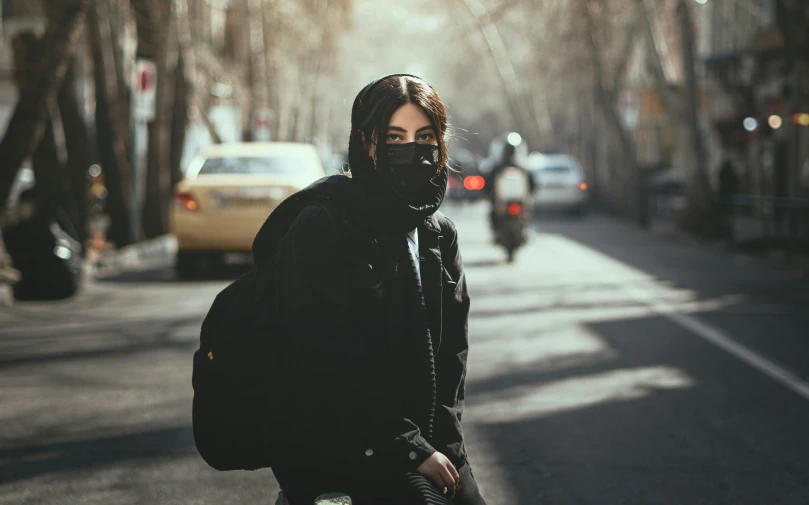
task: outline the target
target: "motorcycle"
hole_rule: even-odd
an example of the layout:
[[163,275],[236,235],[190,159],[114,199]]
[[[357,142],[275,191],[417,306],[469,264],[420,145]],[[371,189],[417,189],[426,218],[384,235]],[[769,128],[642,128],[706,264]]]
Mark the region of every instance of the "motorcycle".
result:
[[493,232],[495,243],[505,249],[508,263],[512,263],[515,258],[516,251],[528,241],[528,228],[530,224],[531,206],[531,194],[528,179],[529,175],[524,171],[514,167],[507,167],[497,178],[494,189]]

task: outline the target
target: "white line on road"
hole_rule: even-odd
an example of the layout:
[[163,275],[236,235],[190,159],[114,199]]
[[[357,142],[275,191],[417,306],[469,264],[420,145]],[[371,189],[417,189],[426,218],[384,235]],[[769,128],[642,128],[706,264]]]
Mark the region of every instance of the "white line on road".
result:
[[654,295],[637,288],[623,287],[625,291],[640,302],[646,305],[654,311],[712,344],[732,355],[780,383],[809,401],[809,384],[776,362],[737,342],[720,330],[692,316],[677,311],[676,307],[669,304],[654,301]]

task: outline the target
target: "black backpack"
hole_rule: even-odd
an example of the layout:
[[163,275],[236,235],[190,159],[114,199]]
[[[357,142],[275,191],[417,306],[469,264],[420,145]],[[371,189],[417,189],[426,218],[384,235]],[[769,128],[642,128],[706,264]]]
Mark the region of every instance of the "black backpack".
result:
[[[279,434],[273,427],[273,410],[280,407],[273,385],[284,378],[277,376],[276,371],[280,368],[278,346],[283,340],[283,327],[277,323],[275,296],[273,289],[273,261],[277,245],[303,207],[309,204],[315,204],[327,210],[334,225],[339,209],[327,199],[299,193],[281,204],[265,222],[253,245],[254,263],[253,268],[217,295],[201,327],[200,348],[194,353],[192,382],[194,391],[192,418],[196,447],[206,463],[218,470],[253,470],[272,466],[273,437]],[[261,245],[261,258],[256,257],[259,237],[264,241]]]

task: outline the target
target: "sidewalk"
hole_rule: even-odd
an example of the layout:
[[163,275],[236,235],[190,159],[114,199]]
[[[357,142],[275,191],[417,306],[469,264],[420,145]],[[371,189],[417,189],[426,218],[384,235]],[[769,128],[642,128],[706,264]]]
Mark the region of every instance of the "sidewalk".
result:
[[87,261],[88,278],[101,278],[128,272],[135,272],[170,266],[177,252],[177,241],[173,235],[166,235],[147,240],[108,252],[102,253],[96,258]]
[[809,277],[809,251],[775,238],[750,238],[749,234],[743,236],[744,238],[733,243],[728,242],[719,238],[707,239],[697,237],[677,228],[672,222],[664,220],[653,220],[648,227],[648,231],[655,235],[674,239],[738,257],[743,257],[750,261],[760,262],[772,267],[800,272],[804,277]]

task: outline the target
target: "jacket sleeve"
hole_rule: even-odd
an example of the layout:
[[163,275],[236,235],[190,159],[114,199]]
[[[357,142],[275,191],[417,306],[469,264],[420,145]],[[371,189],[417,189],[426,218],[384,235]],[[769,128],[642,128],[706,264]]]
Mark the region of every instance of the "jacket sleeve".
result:
[[373,328],[385,327],[374,322],[384,311],[374,309],[374,300],[368,294],[373,269],[353,255],[343,253],[344,242],[338,239],[327,210],[311,206],[304,209],[278,246],[275,269],[278,300],[291,344],[288,351],[291,389],[295,396],[293,417],[295,436],[305,440],[312,450],[346,450],[345,461],[360,460],[373,464],[383,463],[405,471],[414,469],[436,451],[422,436],[417,426],[401,415],[400,401],[392,397],[385,366],[388,362],[388,356],[378,356],[368,345],[370,340],[379,336],[369,335]]
[[458,244],[457,233],[453,223],[448,218],[443,218],[442,227],[443,240],[447,240],[442,245],[442,261],[449,277],[444,284],[442,343],[436,358],[438,385],[434,442],[437,449],[449,457],[456,466],[462,466],[466,458],[461,422],[464,406],[468,348],[468,320],[470,304],[463,264]]

